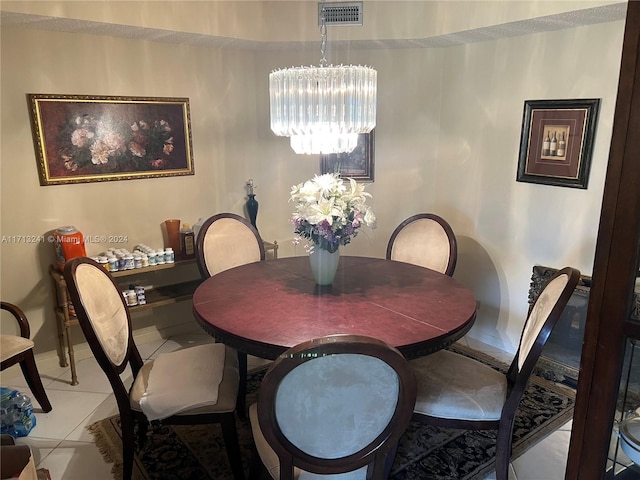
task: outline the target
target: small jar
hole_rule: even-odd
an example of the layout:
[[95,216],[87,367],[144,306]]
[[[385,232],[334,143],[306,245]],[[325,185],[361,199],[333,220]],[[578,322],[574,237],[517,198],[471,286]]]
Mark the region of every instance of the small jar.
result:
[[98,263],[104,268],[108,271],[109,271],[109,264],[108,260],[106,256],[99,256],[98,259]]
[[126,262],[125,257],[123,254],[119,253],[116,257],[118,260],[118,267],[120,271],[125,270],[126,268]]
[[148,265],[150,266],[154,266],[157,264],[156,259],[156,255],[155,251],[151,250],[152,251],[149,251],[147,255],[148,259]]
[[174,263],[175,261],[175,255],[173,249],[170,247],[166,247],[164,255],[165,259],[165,263]]
[[136,293],[137,301],[138,305],[142,305],[146,304],[146,299],[145,290],[143,286],[135,285],[134,289]]
[[164,250],[157,250],[156,255],[156,262],[158,265],[162,265],[166,263],[165,260]]
[[131,270],[135,268],[134,258],[133,255],[129,254],[128,254],[124,257],[125,261],[125,270]]
[[127,291],[127,293],[126,298],[128,307],[129,306],[134,306],[138,304],[137,300],[137,296],[135,290],[131,289]]
[[119,269],[119,263],[117,257],[113,255],[107,257],[109,265],[109,271],[112,272],[117,272]]
[[136,253],[133,256],[134,262],[134,266],[136,269],[141,268],[142,268],[142,262],[140,254]]
[[141,267],[144,268],[149,266],[149,263],[148,256],[146,253],[142,253],[140,256],[141,262]]

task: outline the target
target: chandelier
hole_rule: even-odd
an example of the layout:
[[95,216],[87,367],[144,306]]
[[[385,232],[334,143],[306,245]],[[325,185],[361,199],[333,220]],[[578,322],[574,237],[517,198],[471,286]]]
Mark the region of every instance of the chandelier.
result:
[[373,68],[365,66],[342,65],[336,66],[328,65],[325,57],[326,43],[326,27],[323,7],[320,18],[321,41],[321,59],[319,67],[309,66],[294,67],[272,71],[269,77],[271,129],[277,136],[289,136],[292,149],[298,154],[323,154],[351,152],[357,146],[358,134],[369,133],[376,125],[377,72]]

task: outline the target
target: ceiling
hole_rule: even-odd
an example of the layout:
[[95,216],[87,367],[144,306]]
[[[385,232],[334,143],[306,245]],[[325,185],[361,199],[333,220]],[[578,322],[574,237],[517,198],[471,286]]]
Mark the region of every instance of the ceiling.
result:
[[[474,2],[416,1],[377,2],[369,0],[364,5],[365,9],[370,5],[379,18],[367,18],[365,10],[365,23],[376,27],[358,32],[356,26],[342,31],[345,27],[330,27],[340,32],[331,41],[338,44],[348,42],[350,48],[391,48],[444,47],[577,27],[587,25],[625,20],[627,2],[580,1],[568,2],[521,2],[510,0]],[[73,5],[73,2],[0,2],[0,22],[3,27],[40,29],[52,31],[98,35],[207,47],[264,50],[290,49],[311,42],[317,43],[320,37],[316,22],[316,2],[273,2],[246,2],[239,0],[235,2],[155,2],[155,8],[171,6],[180,8],[180,12],[186,11],[189,5],[202,9],[211,6],[216,7],[232,5],[237,8],[232,17],[225,13],[219,26],[220,34],[210,24],[198,31],[198,21],[193,21],[194,28],[180,26],[176,15],[176,28],[166,24],[160,28],[150,25],[150,21],[141,21],[136,25],[111,12],[101,14],[106,20],[92,20],[90,14],[82,15],[82,9],[51,9],[51,5]],[[521,7],[527,4],[546,7],[560,3],[569,4],[561,12],[524,18],[520,12],[511,16],[493,14],[493,19],[477,26],[465,18],[455,26],[450,14],[442,12],[456,4],[456,8],[475,7],[476,12],[469,11],[469,18],[490,8],[498,12],[514,5]],[[407,19],[414,17],[411,9],[419,8],[420,24],[431,24],[431,31],[412,30]],[[284,24],[275,23],[284,16],[281,11],[287,5],[293,5],[298,12]],[[149,2],[111,2],[103,1],[92,5],[119,4],[134,9]],[[247,9],[252,5],[260,5],[259,19],[250,11],[238,12],[242,8]],[[224,19],[226,15],[235,30],[225,30]],[[248,33],[244,33],[240,25],[245,18]],[[37,5],[43,8],[24,8],[25,4]],[[381,7],[390,5],[394,9],[386,10]],[[76,7],[88,2],[75,2]]]

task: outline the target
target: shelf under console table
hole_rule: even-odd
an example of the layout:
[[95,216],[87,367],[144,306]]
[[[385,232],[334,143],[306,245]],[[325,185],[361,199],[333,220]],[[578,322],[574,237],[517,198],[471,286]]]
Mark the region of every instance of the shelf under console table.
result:
[[[71,335],[71,327],[78,324],[78,319],[73,313],[67,287],[61,270],[56,265],[50,265],[49,272],[53,280],[55,307],[54,307],[58,332],[58,342],[60,366],[65,367],[70,365],[71,375],[71,386],[79,383],[76,369],[74,347]],[[167,285],[154,287],[145,291],[146,303],[141,305],[129,306],[129,311],[133,313],[191,299],[196,288],[203,281],[199,278],[193,280],[183,281]],[[195,264],[195,260],[179,260],[174,263],[146,267],[142,268],[113,272],[111,274],[119,284],[120,278],[124,281],[120,286],[125,290],[126,278],[161,271],[170,274],[170,269],[184,265]]]

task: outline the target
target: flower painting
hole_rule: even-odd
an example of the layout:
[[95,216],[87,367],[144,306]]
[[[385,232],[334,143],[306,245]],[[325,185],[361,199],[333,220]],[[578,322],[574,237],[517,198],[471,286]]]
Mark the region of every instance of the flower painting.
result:
[[147,98],[63,96],[28,94],[31,112],[41,185],[46,185],[181,175],[190,175],[194,173],[192,156],[188,99],[155,99]]

